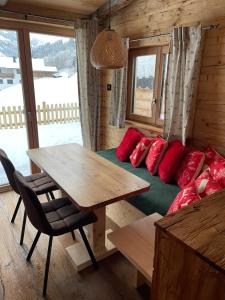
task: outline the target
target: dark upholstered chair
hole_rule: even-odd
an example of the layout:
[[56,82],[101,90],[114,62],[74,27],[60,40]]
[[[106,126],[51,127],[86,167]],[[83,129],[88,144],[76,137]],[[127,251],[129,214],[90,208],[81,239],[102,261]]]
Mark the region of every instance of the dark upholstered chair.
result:
[[14,174],[15,180],[23,200],[27,214],[32,224],[38,231],[27,257],[27,261],[29,261],[40,236],[43,233],[49,236],[49,241],[46,264],[43,291],[43,295],[46,295],[49,268],[53,236],[58,236],[72,231],[78,229],[80,233],[94,266],[97,270],[98,266],[97,263],[83,229],[83,226],[96,222],[97,218],[94,213],[91,212],[79,211],[73,203],[67,198],[60,198],[44,203],[40,203],[36,195],[24,178],[22,174],[15,170]]
[[[38,173],[28,176],[24,177],[26,181],[36,194],[39,195],[46,194],[48,201],[50,200],[49,193],[52,199],[54,199],[55,198],[53,192],[53,191],[58,189],[57,187],[48,176],[44,173]],[[13,189],[19,196],[19,197],[14,213],[12,217],[11,222],[14,223],[16,216],[22,200],[14,178],[14,174],[15,168],[13,164],[5,152],[1,149],[0,150],[0,160],[4,169],[10,184]],[[21,246],[23,244],[23,240],[24,236],[26,221],[26,211],[24,214],[20,242]]]

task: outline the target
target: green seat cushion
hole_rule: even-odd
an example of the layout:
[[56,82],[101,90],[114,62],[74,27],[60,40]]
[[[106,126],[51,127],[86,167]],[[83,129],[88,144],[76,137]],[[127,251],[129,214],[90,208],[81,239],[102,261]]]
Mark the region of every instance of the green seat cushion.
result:
[[128,201],[137,208],[147,215],[149,215],[156,212],[164,216],[167,212],[174,199],[180,190],[178,186],[174,183],[170,184],[166,184],[162,182],[158,176],[151,176],[146,167],[144,163],[138,168],[133,168],[130,162],[122,162],[118,160],[115,153],[115,149],[110,149],[108,150],[99,151],[98,154],[130,172],[139,177],[149,182],[151,186],[149,191],[132,198],[129,198]]

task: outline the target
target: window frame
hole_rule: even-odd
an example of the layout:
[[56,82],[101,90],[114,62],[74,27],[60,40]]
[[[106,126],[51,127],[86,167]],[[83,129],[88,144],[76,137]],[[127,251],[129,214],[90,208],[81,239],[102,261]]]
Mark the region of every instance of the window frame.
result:
[[[129,50],[128,67],[128,73],[127,96],[127,105],[126,120],[155,126],[156,127],[163,127],[164,121],[160,117],[161,92],[162,82],[163,68],[163,64],[164,54],[169,53],[169,44],[163,45],[157,45],[139,48],[132,48]],[[155,75],[153,96],[152,111],[152,117],[148,117],[136,114],[132,112],[134,100],[134,95],[135,73],[135,64],[137,56],[149,55],[153,55],[156,54],[156,62]]]

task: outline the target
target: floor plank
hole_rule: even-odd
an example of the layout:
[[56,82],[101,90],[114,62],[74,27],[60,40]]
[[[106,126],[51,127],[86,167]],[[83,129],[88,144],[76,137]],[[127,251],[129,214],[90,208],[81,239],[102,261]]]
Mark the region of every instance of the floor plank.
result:
[[[118,253],[100,263],[100,268],[97,272],[91,267],[77,274],[66,253],[65,248],[73,243],[72,236],[69,234],[61,237],[54,238],[52,256],[49,275],[48,294],[47,299],[56,300],[62,299],[91,300],[142,300],[149,299],[149,291],[145,290],[141,291],[134,288],[135,271],[131,264],[121,255]],[[20,209],[15,224],[11,224],[10,220],[17,201],[17,196],[12,192],[0,194],[0,296],[0,300],[18,300],[43,299],[42,292],[43,277],[48,241],[48,236],[42,235],[36,248],[30,263],[26,263],[26,255],[36,233],[36,231],[30,223],[27,224],[23,248],[19,244],[20,232],[23,212],[23,208]],[[41,201],[46,201],[42,197]]]

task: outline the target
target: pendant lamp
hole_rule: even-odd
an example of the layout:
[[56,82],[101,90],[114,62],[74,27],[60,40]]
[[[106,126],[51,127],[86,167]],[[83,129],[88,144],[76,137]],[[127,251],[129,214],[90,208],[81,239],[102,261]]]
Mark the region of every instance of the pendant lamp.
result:
[[127,57],[124,44],[120,35],[116,31],[111,29],[111,0],[109,2],[109,27],[98,34],[91,50],[90,59],[92,64],[95,68],[100,70],[113,69],[120,69],[124,67],[126,63]]

